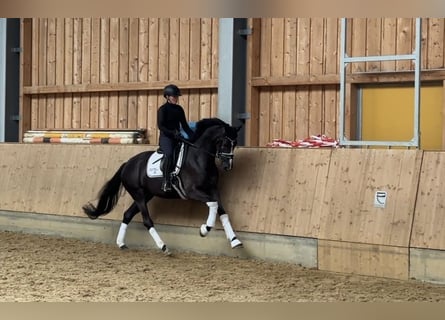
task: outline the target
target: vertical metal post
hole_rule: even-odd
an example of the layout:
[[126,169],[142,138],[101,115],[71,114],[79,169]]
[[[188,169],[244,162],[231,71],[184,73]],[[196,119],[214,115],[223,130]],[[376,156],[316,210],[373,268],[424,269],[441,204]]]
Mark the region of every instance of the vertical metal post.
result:
[[421,18],[416,18],[416,30],[415,51],[414,53],[415,57],[415,81],[414,104],[414,134],[415,144],[420,148],[421,135],[420,128],[420,121],[421,117],[420,110],[420,91],[421,87],[420,82],[421,58]]
[[[247,36],[251,34],[247,27],[247,19],[243,18],[221,18],[219,26],[219,64],[218,87],[218,117],[230,124],[237,126],[249,116],[245,113],[246,105],[247,53]],[[245,138],[244,128],[238,133],[238,144],[243,146]]]
[[346,48],[346,18],[341,18],[341,35],[340,66],[340,93],[339,128],[339,140],[341,145],[345,138],[344,134],[345,132],[345,79],[345,72],[346,66],[345,62]]
[[231,125],[232,122],[232,98],[233,88],[232,84],[233,72],[233,50],[234,18],[221,18],[219,21],[219,58],[218,91],[218,117]]
[[6,36],[7,18],[0,18],[0,142],[5,142],[5,111],[6,107],[5,105],[6,97]]

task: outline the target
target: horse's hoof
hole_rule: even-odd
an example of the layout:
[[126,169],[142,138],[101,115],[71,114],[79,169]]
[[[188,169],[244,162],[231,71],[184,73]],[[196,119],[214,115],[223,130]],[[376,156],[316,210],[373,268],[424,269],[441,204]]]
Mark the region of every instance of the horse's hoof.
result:
[[200,228],[200,232],[199,232],[201,237],[206,237],[209,232],[211,228],[207,226],[204,224],[202,224]]
[[232,249],[238,248],[242,248],[243,246],[242,242],[236,238],[233,238],[231,241],[231,245]]
[[172,254],[166,246],[167,245],[164,245],[161,250],[162,250],[163,253],[167,256],[171,256],[171,254]]
[[127,250],[128,248],[125,244],[119,247],[121,250]]
[[241,243],[238,244],[234,246],[232,246],[232,249],[243,248],[244,248],[243,244]]

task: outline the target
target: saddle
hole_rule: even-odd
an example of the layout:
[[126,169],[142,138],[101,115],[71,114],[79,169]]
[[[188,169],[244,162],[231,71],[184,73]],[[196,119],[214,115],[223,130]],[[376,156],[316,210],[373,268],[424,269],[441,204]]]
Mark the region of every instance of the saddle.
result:
[[[176,161],[175,170],[171,173],[173,177],[172,182],[173,188],[177,191],[181,198],[186,199],[185,191],[184,191],[181,180],[179,176],[180,171],[185,158],[186,151],[186,147],[185,143],[181,142],[178,146],[175,156]],[[162,168],[164,153],[163,155],[162,150],[159,149],[151,155],[148,160],[147,165],[146,173],[149,178],[163,178],[163,173]]]
[[[148,177],[152,178],[156,178],[163,177],[162,164],[163,155],[162,151],[159,147],[156,152],[151,155],[147,164],[147,173]],[[174,178],[178,176],[185,156],[185,145],[182,141],[178,146],[175,151],[175,158],[177,159],[175,169],[173,173]],[[189,126],[194,132],[196,129],[196,122],[188,122]],[[187,133],[181,128],[180,130],[183,137],[187,139],[189,138]]]
[[[159,149],[152,154],[148,160],[147,167],[147,174],[149,178],[156,178],[163,177],[162,164],[164,155],[161,149]],[[172,173],[173,176],[178,176],[184,159],[185,151],[185,144],[181,142],[178,147],[179,151],[175,153],[176,162],[175,169]]]

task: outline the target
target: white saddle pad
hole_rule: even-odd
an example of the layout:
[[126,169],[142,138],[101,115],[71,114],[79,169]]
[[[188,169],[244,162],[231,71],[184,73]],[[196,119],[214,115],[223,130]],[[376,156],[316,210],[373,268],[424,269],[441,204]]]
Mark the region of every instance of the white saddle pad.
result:
[[[148,177],[153,178],[163,177],[163,173],[160,165],[161,163],[161,159],[164,155],[155,151],[150,157],[147,164],[147,173]],[[184,147],[185,149],[184,143],[181,143],[181,146],[178,158],[175,169],[173,172],[174,175],[178,175],[181,168],[184,155]]]
[[162,177],[163,173],[160,166],[161,162],[161,158],[163,157],[163,154],[156,152],[150,156],[150,157],[148,161],[147,168],[147,173],[148,177],[153,178]]

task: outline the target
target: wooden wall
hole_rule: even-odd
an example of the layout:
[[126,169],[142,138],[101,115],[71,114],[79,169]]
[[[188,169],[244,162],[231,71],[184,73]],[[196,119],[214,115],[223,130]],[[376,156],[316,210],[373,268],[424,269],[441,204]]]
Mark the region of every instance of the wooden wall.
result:
[[170,82],[178,84],[184,91],[180,101],[191,121],[216,115],[218,63],[218,19],[204,18],[200,19],[132,18],[35,18],[24,19],[22,36],[25,49],[23,63],[23,113],[28,115],[28,121],[22,124],[22,130],[59,129],[112,129],[118,128],[133,129],[146,128],[151,141],[157,143],[156,109],[164,102],[161,89]]
[[[234,168],[231,172],[221,172],[221,190],[224,206],[232,217],[235,229],[243,231],[287,235],[342,241],[395,246],[407,246],[411,236],[407,229],[413,218],[422,152],[414,150],[334,149],[300,149],[296,150],[269,148],[236,148]],[[81,206],[88,201],[94,200],[103,183],[109,179],[124,161],[136,153],[156,148],[139,145],[89,145],[5,144],[0,146],[3,156],[1,162],[2,176],[7,177],[0,187],[0,208],[5,210],[83,216]],[[191,202],[154,200],[152,213],[157,223],[185,225],[200,225],[207,214],[208,208],[203,204]],[[387,209],[373,208],[374,193],[378,190],[386,190],[388,194]],[[126,194],[123,200],[108,218],[120,220],[124,209],[130,202]],[[198,214],[177,214],[181,212],[186,213],[190,210]]]
[[[439,251],[445,249],[442,181],[444,176],[445,153],[416,150],[350,149],[308,149],[236,148],[234,170],[221,173],[221,189],[222,201],[236,231],[318,239],[318,269],[403,279],[408,279],[412,249]],[[141,151],[154,150],[155,146],[133,145],[55,145],[1,144],[0,176],[4,178],[0,187],[0,210],[39,213],[87,218],[81,210],[83,204],[94,199],[101,187],[128,158]],[[205,204],[193,201],[155,199],[150,204],[151,215],[156,224],[198,227],[207,219],[208,209]],[[132,202],[126,192],[115,209],[103,218],[121,221],[123,212]],[[376,208],[374,204],[375,191],[386,191],[388,195],[386,208]],[[422,268],[425,258],[412,260]],[[215,228],[222,229],[218,221]],[[139,215],[135,221],[142,221]]]
[[422,248],[445,250],[445,223],[444,219],[445,197],[445,191],[443,182],[445,178],[445,172],[444,168],[445,160],[443,152],[425,152],[423,157],[422,168],[416,205],[414,219],[414,225],[411,242],[413,247]]
[[[133,129],[146,128],[152,145],[157,143],[156,110],[163,101],[161,89],[171,81],[183,88],[184,95],[180,100],[190,120],[195,121],[205,117],[217,115],[218,64],[219,52],[218,43],[219,19],[209,18],[34,18],[22,20],[22,36],[21,133],[27,130],[68,129]],[[336,138],[338,133],[340,28],[340,20],[336,18],[259,18],[248,20],[253,33],[247,37],[247,97],[246,108],[252,118],[247,122],[246,141],[247,146],[264,146],[274,138],[301,139],[313,134],[323,134]],[[415,18],[355,18],[348,20],[348,52],[349,56],[400,54],[413,53],[415,32]],[[413,80],[413,65],[411,61],[354,63],[349,65],[346,132],[352,134],[355,118],[353,99],[355,85],[367,83],[399,83]],[[422,24],[422,80],[427,81],[445,81],[444,50],[445,18],[424,18]]]
[[[306,138],[311,135],[324,134],[333,137],[338,136],[339,80],[340,39],[341,27],[340,20],[336,18],[264,18],[250,20],[250,26],[253,30],[249,51],[250,62],[249,71],[249,87],[247,108],[252,115],[247,134],[250,145],[264,146],[276,138],[293,140]],[[407,18],[348,18],[347,53],[350,57],[379,55],[412,54],[415,46],[415,19]],[[354,89],[356,84],[399,83],[413,81],[414,64],[410,61],[385,61],[383,62],[351,63],[347,68],[346,127],[346,135],[353,135],[354,124],[356,120],[354,110]],[[445,77],[444,68],[444,34],[445,30],[444,19],[426,18],[422,20],[422,79],[443,81]]]

